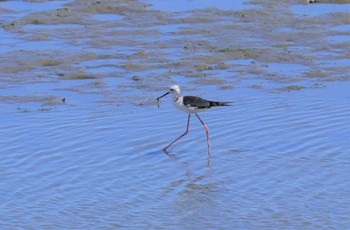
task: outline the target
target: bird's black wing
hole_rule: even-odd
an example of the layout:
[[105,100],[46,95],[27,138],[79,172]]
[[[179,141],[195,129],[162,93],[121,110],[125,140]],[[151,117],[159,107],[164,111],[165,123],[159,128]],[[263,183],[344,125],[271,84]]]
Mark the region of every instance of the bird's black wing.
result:
[[209,108],[211,107],[210,102],[202,98],[194,96],[185,96],[184,95],[183,100],[184,105],[193,107],[202,108]]

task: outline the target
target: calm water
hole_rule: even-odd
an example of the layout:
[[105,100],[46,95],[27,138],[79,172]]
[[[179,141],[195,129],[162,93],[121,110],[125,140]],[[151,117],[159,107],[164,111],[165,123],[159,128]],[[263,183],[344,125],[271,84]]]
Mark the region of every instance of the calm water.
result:
[[349,85],[344,83],[331,83],[325,88],[282,94],[259,93],[254,89],[236,90],[232,98],[235,106],[209,111],[201,115],[210,127],[213,149],[211,159],[207,158],[205,133],[199,122],[193,118],[190,134],[171,148],[170,156],[159,150],[185,130],[186,114],[176,110],[168,103],[164,101],[159,109],[152,107],[120,107],[88,104],[75,107],[65,106],[51,112],[1,113],[1,138],[1,212],[0,223],[5,229],[23,228],[112,228],[116,226],[148,228],[176,228],[180,224],[185,228],[232,228],[345,229],[349,222],[349,210],[348,195],[350,191],[349,180],[349,125]]
[[[153,100],[164,93],[161,89],[153,91],[131,86],[122,94],[110,93],[122,89],[115,86],[128,81],[124,79],[103,79],[104,93],[97,91],[82,92],[63,89],[77,85],[97,83],[93,80],[66,80],[19,84],[6,87],[2,84],[0,96],[17,95],[28,95],[41,96],[47,92],[66,96],[66,104],[59,103],[49,106],[33,101],[16,100],[0,104],[0,229],[113,229],[118,228],[141,229],[223,229],[347,229],[350,224],[350,81],[322,81],[308,79],[303,82],[306,87],[300,90],[260,90],[258,85],[275,89],[280,84],[270,80],[250,77],[241,79],[232,90],[219,90],[216,85],[203,85],[195,92],[190,88],[198,86],[191,78],[176,78],[178,84],[185,85],[184,94],[196,94],[206,98],[233,102],[233,106],[209,110],[199,115],[209,126],[212,145],[211,158],[207,155],[205,131],[196,117],[192,116],[190,133],[170,148],[170,154],[160,151],[186,129],[187,114],[173,108],[170,97],[164,97],[158,109]],[[279,69],[286,75],[294,71],[301,75],[304,67],[299,64],[277,64],[271,64],[270,68]],[[127,104],[128,95],[133,100],[132,94],[144,96],[143,105]],[[54,7],[63,1],[54,1],[48,5]],[[111,94],[111,98],[120,103],[116,104],[106,99]],[[25,12],[33,9],[29,7],[21,9]],[[226,75],[224,70],[219,74]],[[126,100],[119,99],[124,95]],[[105,64],[111,64],[109,59]]]

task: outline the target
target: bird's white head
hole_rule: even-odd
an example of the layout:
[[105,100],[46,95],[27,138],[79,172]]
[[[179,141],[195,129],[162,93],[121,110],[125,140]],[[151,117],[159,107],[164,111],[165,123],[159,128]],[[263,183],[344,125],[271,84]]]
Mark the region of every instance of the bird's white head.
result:
[[170,87],[169,92],[170,93],[175,96],[181,95],[180,94],[180,87],[178,85],[174,85]]
[[180,87],[176,85],[174,85],[170,87],[169,91],[164,94],[156,99],[158,100],[156,101],[159,101],[159,99],[169,94],[172,94],[174,99],[175,100],[178,96],[179,98],[180,92]]

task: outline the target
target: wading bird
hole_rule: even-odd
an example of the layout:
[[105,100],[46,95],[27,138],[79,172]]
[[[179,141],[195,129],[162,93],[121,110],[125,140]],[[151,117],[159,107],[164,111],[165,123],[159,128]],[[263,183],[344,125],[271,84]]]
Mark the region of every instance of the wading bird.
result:
[[210,101],[199,97],[193,96],[181,96],[180,93],[181,92],[179,86],[173,84],[168,92],[161,96],[156,99],[159,103],[159,99],[171,93],[173,97],[173,103],[175,107],[183,111],[188,113],[188,118],[186,131],[162,150],[167,153],[168,148],[171,146],[181,138],[186,135],[189,131],[190,120],[191,114],[195,114],[204,127],[206,131],[207,140],[208,148],[208,153],[210,156],[210,144],[209,131],[208,127],[202,120],[197,113],[208,109],[212,107],[225,106],[229,106],[229,102],[222,102]]

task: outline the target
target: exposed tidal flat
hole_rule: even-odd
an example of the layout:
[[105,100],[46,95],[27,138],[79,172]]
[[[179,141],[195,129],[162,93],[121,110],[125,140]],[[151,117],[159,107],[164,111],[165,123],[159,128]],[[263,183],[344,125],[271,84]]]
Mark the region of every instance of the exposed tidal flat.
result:
[[[152,229],[347,229],[350,224],[350,63],[350,34],[349,1],[232,1],[215,2],[202,0],[169,2],[161,1],[103,1],[78,0],[60,1],[33,0],[29,1],[0,1],[0,229],[111,229],[115,228]],[[189,134],[173,146],[168,155],[160,150],[185,130],[187,115],[173,108],[169,98],[163,98],[158,109],[155,99],[174,84],[180,85],[184,95],[197,95],[207,99],[233,102],[231,107],[212,109],[200,114],[210,129],[212,149],[210,159],[207,154],[205,131],[197,120],[193,118]]]

